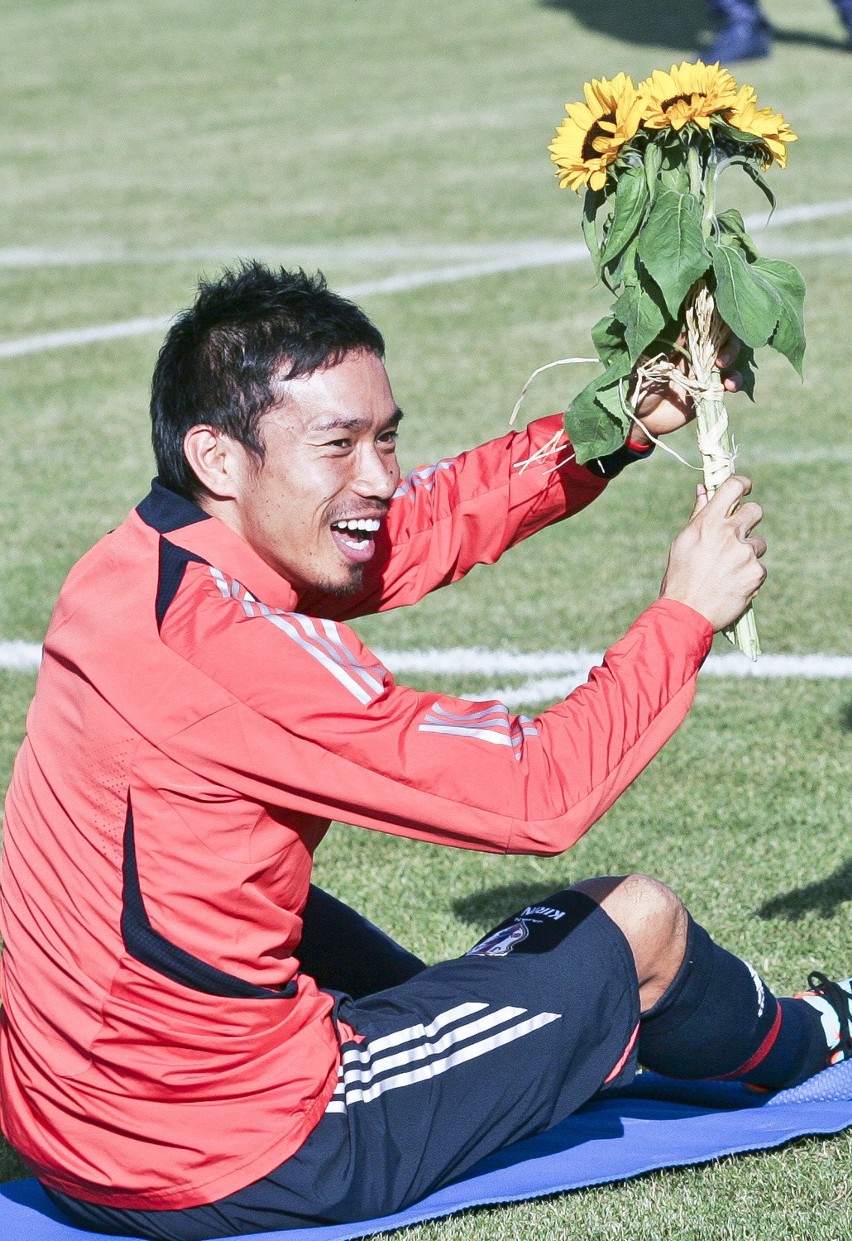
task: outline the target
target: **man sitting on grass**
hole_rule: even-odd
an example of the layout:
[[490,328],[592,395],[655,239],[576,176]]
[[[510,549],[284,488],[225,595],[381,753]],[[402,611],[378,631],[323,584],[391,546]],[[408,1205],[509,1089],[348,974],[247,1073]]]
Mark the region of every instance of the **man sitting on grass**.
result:
[[[502,706],[402,688],[342,619],[412,603],[595,499],[622,466],[650,450],[645,434],[602,462],[519,469],[562,425],[552,417],[401,480],[395,451],[400,417],[383,364],[383,338],[361,311],[315,279],[250,265],[209,284],[169,331],[153,377],[153,437],[159,477],[148,497],[71,570],[49,629],[34,702],[8,796],[2,880],[3,990],[0,1059],[3,1132],[81,1227],[177,1241],[382,1216],[419,1199],[497,1148],[555,1124],[598,1092],[629,1081],[638,1062],[672,1077],[739,1078],[769,1089],[792,1085],[850,1053],[850,986],[815,977],[810,995],[778,1001],[751,967],[716,945],[666,886],[642,875],[588,879],[521,910],[461,958],[426,966],[348,908],[310,885],[312,856],[332,819],[443,845],[499,852],[559,854],[606,811],[683,721],[713,635],[739,616],[764,579],[749,480],[734,476],[696,509],[673,543],[660,594],[580,688],[533,720]],[[647,400],[639,412],[653,436],[676,429],[691,412],[669,391]]]

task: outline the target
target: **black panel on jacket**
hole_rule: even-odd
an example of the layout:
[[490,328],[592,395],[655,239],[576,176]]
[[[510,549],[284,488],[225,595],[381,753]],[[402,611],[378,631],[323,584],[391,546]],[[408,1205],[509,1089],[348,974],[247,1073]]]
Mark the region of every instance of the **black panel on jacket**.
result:
[[165,487],[155,478],[148,496],[137,506],[136,511],[144,522],[161,533],[166,533],[210,519],[210,515],[206,513],[194,503]]
[[159,575],[155,609],[158,631],[162,626],[163,620],[180,586],[187,564],[193,562],[204,564],[209,563],[201,557],[162,538],[161,537],[159,549]]
[[296,995],[297,987],[294,980],[279,989],[266,988],[231,975],[203,961],[169,941],[151,926],[144,904],[138,876],[132,808],[129,797],[124,837],[123,885],[123,906],[121,920],[121,932],[125,948],[132,957],[156,972],[190,989],[210,995],[239,999],[290,999]]

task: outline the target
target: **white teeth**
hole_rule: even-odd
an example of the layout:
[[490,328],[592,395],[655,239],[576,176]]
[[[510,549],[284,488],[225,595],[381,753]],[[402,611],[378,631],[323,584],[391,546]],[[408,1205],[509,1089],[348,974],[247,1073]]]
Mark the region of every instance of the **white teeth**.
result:
[[342,530],[346,529],[363,533],[375,533],[380,528],[380,522],[376,519],[351,519],[333,523],[335,527]]

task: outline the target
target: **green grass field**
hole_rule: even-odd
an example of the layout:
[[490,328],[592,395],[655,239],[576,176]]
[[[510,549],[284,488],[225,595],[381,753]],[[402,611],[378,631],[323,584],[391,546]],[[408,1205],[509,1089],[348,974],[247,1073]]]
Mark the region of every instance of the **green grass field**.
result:
[[[40,641],[67,568],[144,494],[153,470],[146,423],[147,385],[162,333],[152,331],[61,345],[50,335],[167,316],[191,301],[196,279],[244,256],[323,269],[333,285],[354,291],[385,333],[394,392],[405,411],[402,464],[412,467],[502,432],[522,383],[539,364],[590,350],[589,329],[608,304],[587,261],[524,265],[523,251],[580,242],[578,199],[557,189],[546,149],[565,106],[591,76],[646,72],[698,54],[709,33],[703,0],[435,0],[427,6],[410,0],[245,0],[237,6],[189,0],[5,0],[0,66],[4,108],[0,131],[0,401],[4,428],[0,640]],[[782,989],[799,987],[810,968],[850,972],[852,683],[848,680],[706,679],[686,726],[600,825],[561,860],[505,859],[422,847],[341,826],[319,850],[318,879],[432,960],[459,951],[520,901],[592,873],[647,870],[675,886],[701,921]],[[765,0],[778,34],[771,59],[733,69],[800,134],[786,171],[769,174],[780,207],[776,224],[752,229],[763,253],[796,263],[808,283],[805,384],[778,356],[760,356],[756,403],[732,401],[740,458],[764,507],[769,577],[757,606],[764,647],[770,654],[852,654],[850,361],[852,60],[829,0]],[[521,651],[604,649],[656,595],[669,542],[690,509],[694,479],[684,467],[662,455],[623,476],[591,510],[414,609],[358,623],[364,638],[382,649],[469,646]],[[412,1241],[482,1241],[486,1238],[847,1238],[852,1191],[852,1133],[532,1204],[482,1211],[411,1230]],[[31,672],[0,671],[0,761],[5,786],[34,683]],[[522,411],[527,418],[562,407],[589,376],[559,367],[536,382]],[[747,215],[764,211],[755,188],[730,176],[727,194]],[[415,684],[478,693],[482,678],[421,676]],[[0,1180],[27,1174],[10,1148],[0,1145]],[[695,457],[689,433],[676,446]]]

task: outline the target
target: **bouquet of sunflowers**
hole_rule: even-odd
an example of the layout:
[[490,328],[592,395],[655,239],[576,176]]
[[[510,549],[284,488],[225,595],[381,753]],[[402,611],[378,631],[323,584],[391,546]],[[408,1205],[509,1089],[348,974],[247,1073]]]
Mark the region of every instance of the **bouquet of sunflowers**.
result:
[[[549,150],[561,185],[583,194],[583,232],[599,278],[616,297],[609,311],[591,332],[603,370],[570,403],[564,423],[578,462],[611,453],[625,443],[644,391],[663,382],[678,385],[693,398],[704,477],[710,495],[733,470],[734,459],[721,380],[713,365],[729,329],[744,345],[738,363],[748,395],[753,395],[753,351],[767,343],[785,355],[800,374],[804,350],[804,280],[791,264],[761,258],[738,210],[717,208],[719,178],[728,168],[741,168],[774,205],[774,198],[762,175],[773,163],[785,167],[788,144],[797,138],[782,116],[759,106],[753,87],[738,85],[727,69],[698,61],[655,72],[636,87],[628,75],[591,81],[584,86],[585,101],[571,104]],[[734,643],[755,659],[759,649],[751,608],[735,628]]]

